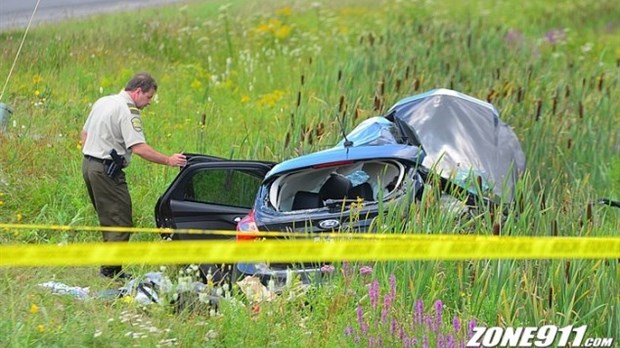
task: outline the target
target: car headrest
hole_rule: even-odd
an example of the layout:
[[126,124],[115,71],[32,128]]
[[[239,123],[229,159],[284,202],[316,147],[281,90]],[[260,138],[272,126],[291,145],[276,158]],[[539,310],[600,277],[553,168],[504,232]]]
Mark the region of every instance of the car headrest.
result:
[[367,182],[366,182],[351,188],[348,192],[346,196],[350,199],[356,199],[360,198],[364,200],[365,201],[374,201],[374,196],[373,191],[371,185]]
[[295,210],[312,209],[319,208],[323,206],[323,201],[319,197],[320,194],[306,191],[298,191],[295,195],[293,201],[291,210]]
[[346,197],[348,191],[351,189],[352,185],[351,181],[343,175],[335,173],[332,173],[328,179],[323,185],[319,191],[319,196],[322,200],[333,199],[342,199]]

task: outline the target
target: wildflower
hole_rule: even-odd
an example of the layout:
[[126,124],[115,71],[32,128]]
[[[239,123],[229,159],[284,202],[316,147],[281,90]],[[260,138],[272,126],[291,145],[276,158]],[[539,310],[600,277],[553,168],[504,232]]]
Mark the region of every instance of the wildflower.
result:
[[194,79],[191,84],[191,88],[197,91],[201,89],[202,87],[202,82],[196,79]]
[[276,29],[274,34],[276,38],[281,40],[285,39],[290,36],[291,31],[292,31],[291,27],[287,25],[284,25]]
[[0,200],[0,206],[3,206],[4,204],[4,202]]
[[102,335],[102,331],[100,330],[96,330],[93,335],[93,338],[96,338]]
[[363,275],[371,275],[373,271],[372,267],[368,266],[362,266],[359,270],[360,274]]
[[39,308],[36,304],[32,303],[34,304],[31,304],[30,308],[30,312],[31,314],[35,314],[39,312]]
[[283,91],[279,90],[275,90],[272,92],[261,96],[257,102],[258,106],[273,106],[282,99],[285,93]]
[[473,319],[469,321],[468,325],[468,329],[467,333],[470,338],[473,334],[473,330],[476,325],[476,323],[475,319]]
[[349,262],[345,261],[343,261],[342,266],[342,272],[344,277],[349,276],[351,273],[351,268]]
[[330,265],[323,265],[321,268],[321,272],[326,273],[332,274],[335,269],[334,266]]
[[460,330],[461,326],[459,318],[455,315],[453,318],[453,328],[455,333],[458,333]]
[[[390,332],[393,336],[397,332],[399,328],[397,320],[393,318],[391,321],[390,330]],[[403,333],[401,329],[400,332],[401,337]]]
[[368,325],[369,324],[365,323],[363,316],[363,310],[361,306],[362,305],[358,305],[357,310],[357,317],[361,332],[364,334],[366,334],[368,330]]
[[45,326],[42,324],[38,324],[36,328],[38,332],[43,333],[45,330]]
[[285,7],[283,7],[276,10],[276,15],[283,16],[287,16],[287,17],[292,15],[292,11],[291,7],[287,6]]
[[437,300],[435,303],[435,323],[434,329],[436,330],[441,324],[442,320],[443,304],[441,300]]
[[353,328],[351,326],[347,326],[347,328],[346,326],[344,332],[346,336],[352,336],[353,332]]
[[243,104],[247,103],[251,100],[249,96],[245,95],[241,97],[241,103],[245,103]]
[[123,297],[122,301],[124,302],[122,303],[130,304],[134,302],[134,297],[132,296],[125,296],[126,297]]
[[35,74],[32,79],[33,84],[38,84],[44,81],[43,80],[43,79],[41,75],[37,74]]
[[34,95],[38,97],[40,95],[40,91],[39,90],[35,90],[34,93]]
[[553,44],[555,44],[565,40],[566,38],[566,34],[564,30],[562,29],[552,29],[545,34],[545,39],[548,43]]
[[381,313],[381,321],[382,323],[386,321],[387,319],[387,315],[391,307],[391,299],[389,295],[385,295],[384,298],[384,304]]
[[588,42],[589,43],[584,44],[581,48],[582,53],[586,53],[591,51],[593,46],[593,44]]
[[414,323],[420,325],[422,324],[423,314],[424,307],[422,299],[418,299],[414,307]]
[[447,335],[445,343],[448,348],[454,348],[456,347],[456,343],[455,339],[453,335]]
[[373,309],[377,307],[378,300],[379,296],[379,282],[375,279],[371,284],[369,288],[369,294],[371,305]]
[[516,47],[522,45],[524,40],[523,35],[522,33],[516,30],[512,29],[508,31],[504,37],[504,41],[509,45],[507,46]]

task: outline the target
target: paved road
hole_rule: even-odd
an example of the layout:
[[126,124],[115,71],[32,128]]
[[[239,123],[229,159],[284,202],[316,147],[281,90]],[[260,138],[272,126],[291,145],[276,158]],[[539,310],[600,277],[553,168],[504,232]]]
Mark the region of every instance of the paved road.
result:
[[[120,11],[127,11],[147,6],[155,6],[173,3],[180,3],[184,0],[40,0],[33,19],[33,25],[46,22],[60,21],[75,17],[82,17],[100,13]],[[37,0],[0,0],[0,31],[13,28],[25,28],[28,23],[37,3]]]

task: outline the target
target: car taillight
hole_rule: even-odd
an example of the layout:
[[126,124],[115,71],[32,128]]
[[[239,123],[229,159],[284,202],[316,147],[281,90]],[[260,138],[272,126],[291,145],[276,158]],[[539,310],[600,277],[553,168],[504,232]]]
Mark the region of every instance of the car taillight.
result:
[[236,229],[238,233],[237,233],[236,237],[237,241],[252,240],[259,238],[257,234],[259,231],[255,222],[254,210],[251,210],[250,213],[240,220],[237,225]]

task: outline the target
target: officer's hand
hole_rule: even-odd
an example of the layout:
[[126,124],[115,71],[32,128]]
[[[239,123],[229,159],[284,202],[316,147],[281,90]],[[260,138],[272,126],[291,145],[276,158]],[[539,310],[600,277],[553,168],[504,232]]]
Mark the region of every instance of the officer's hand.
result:
[[182,167],[186,165],[187,164],[187,160],[185,155],[177,153],[172,155],[168,158],[168,165],[176,167]]

